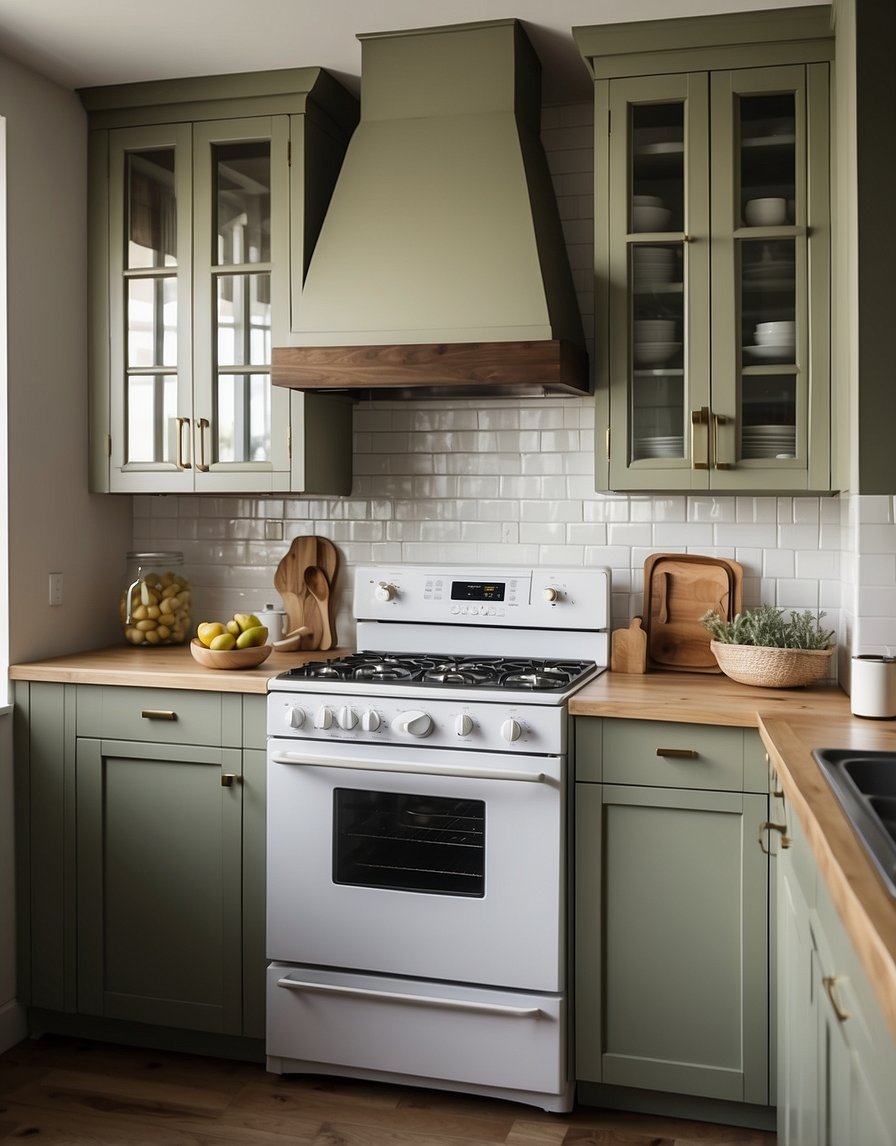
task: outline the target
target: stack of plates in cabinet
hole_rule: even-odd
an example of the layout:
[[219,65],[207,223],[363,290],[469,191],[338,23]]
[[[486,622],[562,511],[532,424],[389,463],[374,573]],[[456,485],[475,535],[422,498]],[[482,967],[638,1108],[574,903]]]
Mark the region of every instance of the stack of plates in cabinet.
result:
[[672,319],[645,319],[633,321],[633,350],[635,366],[641,368],[659,366],[673,358],[681,349],[683,343],[675,340],[677,322]]
[[792,458],[795,454],[795,443],[796,431],[794,425],[766,425],[762,426],[744,426],[742,430],[742,453],[745,458]]
[[671,246],[652,246],[645,244],[633,246],[632,251],[633,285],[635,289],[649,285],[667,284],[672,281],[675,270],[676,252]]
[[656,458],[683,458],[684,435],[667,435],[665,436],[651,436],[635,438],[633,443],[635,459]]

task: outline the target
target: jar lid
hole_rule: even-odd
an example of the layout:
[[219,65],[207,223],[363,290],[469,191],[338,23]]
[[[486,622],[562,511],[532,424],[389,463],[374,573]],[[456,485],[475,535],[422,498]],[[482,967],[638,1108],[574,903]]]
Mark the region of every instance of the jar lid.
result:
[[182,552],[176,551],[134,552],[127,552],[126,556],[128,561],[136,561],[142,564],[150,563],[155,564],[167,563],[170,564],[180,564],[184,561]]

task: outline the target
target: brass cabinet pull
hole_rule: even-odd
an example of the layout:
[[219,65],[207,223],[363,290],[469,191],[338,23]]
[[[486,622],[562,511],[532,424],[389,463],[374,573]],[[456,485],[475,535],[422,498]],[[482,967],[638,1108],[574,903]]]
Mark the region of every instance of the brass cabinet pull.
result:
[[184,450],[184,429],[189,423],[190,419],[183,417],[176,417],[177,435],[177,453],[176,464],[179,469],[185,470],[191,468],[191,463],[185,459]]
[[210,427],[210,421],[204,418],[199,418],[197,424],[198,431],[199,455],[199,459],[196,464],[197,471],[208,472],[210,466],[206,463],[205,456],[205,431]]
[[242,781],[242,777],[236,774],[226,773],[221,774],[221,787],[230,787],[236,784],[240,784]]
[[824,976],[822,981],[833,1010],[838,1022],[842,1023],[850,1018],[850,1014],[842,1008],[835,994],[835,988],[837,980],[837,976]]
[[693,749],[670,748],[658,747],[655,752],[658,757],[678,759],[694,759],[698,758],[698,752]]
[[791,841],[787,834],[787,825],[766,821],[760,825],[758,839],[760,847],[764,854],[771,855],[775,854],[764,843],[763,836],[766,831],[776,831],[780,833],[782,850],[790,847]]
[[712,426],[712,447],[713,465],[716,470],[729,470],[733,468],[732,463],[719,461],[720,452],[719,443],[719,426],[728,424],[731,420],[725,415],[712,414],[711,418]]
[[[692,469],[709,469],[709,408],[705,406],[691,411],[692,435]],[[698,438],[702,440],[702,453],[698,458]]]
[[141,713],[142,717],[150,720],[177,721],[177,713],[171,710],[160,710],[144,709]]

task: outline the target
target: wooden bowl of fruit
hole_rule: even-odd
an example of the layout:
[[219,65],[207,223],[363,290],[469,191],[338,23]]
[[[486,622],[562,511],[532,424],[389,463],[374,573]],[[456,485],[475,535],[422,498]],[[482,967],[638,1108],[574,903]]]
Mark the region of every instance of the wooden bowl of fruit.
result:
[[197,629],[197,636],[192,639],[190,646],[191,656],[203,667],[227,670],[254,668],[263,663],[271,654],[273,648],[268,642],[268,631],[254,615],[236,614],[228,622],[202,622]]

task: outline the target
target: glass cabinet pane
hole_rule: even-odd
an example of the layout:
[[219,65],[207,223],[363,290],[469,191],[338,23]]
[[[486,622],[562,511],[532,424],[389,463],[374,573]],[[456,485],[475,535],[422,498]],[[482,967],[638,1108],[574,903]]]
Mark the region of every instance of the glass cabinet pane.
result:
[[177,380],[174,374],[133,374],[128,377],[126,411],[127,454],[125,460],[129,464],[173,463],[177,455],[177,421],[176,416]]
[[683,102],[633,104],[631,110],[630,233],[680,231],[684,230],[684,164],[685,142]]
[[269,459],[271,450],[271,386],[269,373],[222,373],[218,375],[215,406],[215,460],[220,463],[235,462],[262,462]]
[[630,244],[631,373],[630,386],[630,457],[634,461],[650,458],[680,458],[684,457],[686,397],[684,358],[684,269],[683,247],[681,242],[664,244],[638,243]]
[[243,275],[220,275],[217,279],[217,304],[218,364],[222,366],[243,365],[267,365],[271,359],[271,323],[270,274],[247,274]]
[[782,226],[796,222],[796,114],[794,92],[784,94],[740,96],[738,101],[739,157],[739,202],[742,226],[753,227]]
[[214,177],[214,221],[217,253],[216,262],[218,266],[265,262],[271,259],[271,186],[270,141],[258,141],[215,145],[213,149]]
[[127,363],[129,367],[175,366],[177,362],[177,281],[175,276],[130,278],[127,283]]
[[126,199],[126,268],[139,268],[175,266],[177,233],[175,188],[174,184],[175,152],[173,148],[129,152],[125,159]]

